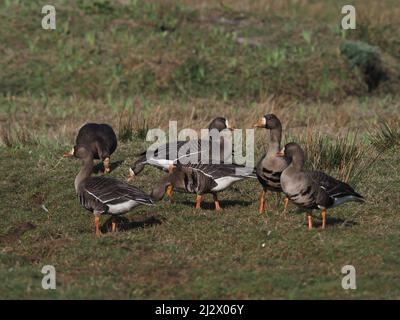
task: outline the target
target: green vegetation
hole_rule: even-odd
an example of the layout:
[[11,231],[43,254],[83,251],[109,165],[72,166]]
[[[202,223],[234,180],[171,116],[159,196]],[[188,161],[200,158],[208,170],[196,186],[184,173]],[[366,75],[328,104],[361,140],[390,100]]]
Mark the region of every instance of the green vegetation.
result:
[[[52,1],[57,10],[57,28],[54,32],[41,29],[41,1],[7,1],[0,2],[0,155],[2,218],[0,222],[0,298],[217,298],[263,299],[274,298],[400,298],[398,280],[400,221],[397,211],[400,205],[399,62],[400,9],[396,0],[375,1],[371,0],[354,1],[357,11],[357,30],[340,30],[340,10],[345,1],[243,1],[231,0],[202,3],[190,0],[160,3],[136,0]],[[175,193],[172,200],[165,199],[153,207],[142,207],[126,216],[115,236],[107,232],[107,217],[102,218],[104,235],[98,240],[94,234],[93,217],[80,207],[74,192],[73,181],[80,163],[61,156],[69,149],[80,126],[89,121],[110,123],[118,134],[119,146],[112,158],[113,176],[124,180],[136,154],[151,144],[144,139],[149,128],[167,129],[169,120],[177,120],[179,128],[204,128],[215,115],[225,116],[238,128],[250,128],[259,117],[270,112],[276,113],[284,125],[285,141],[298,140],[308,152],[308,166],[324,170],[339,178],[350,181],[367,200],[365,204],[350,204],[328,211],[328,229],[308,231],[304,215],[291,205],[289,215],[282,215],[282,201],[269,194],[266,216],[257,214],[260,187],[257,181],[245,181],[221,194],[222,213],[213,212],[211,198],[207,198],[200,211],[194,210],[194,195]],[[342,49],[349,45],[359,54],[349,55],[357,60],[366,52],[379,53],[379,61],[388,78],[369,92],[361,68],[352,68]],[[357,291],[344,291],[341,286],[341,267],[347,264],[355,265],[357,272]],[[41,288],[41,268],[47,264],[55,265],[57,272],[57,290],[47,292]],[[148,192],[163,174],[157,169],[147,168],[132,182]],[[267,131],[257,130],[255,143],[257,160],[265,149]]]

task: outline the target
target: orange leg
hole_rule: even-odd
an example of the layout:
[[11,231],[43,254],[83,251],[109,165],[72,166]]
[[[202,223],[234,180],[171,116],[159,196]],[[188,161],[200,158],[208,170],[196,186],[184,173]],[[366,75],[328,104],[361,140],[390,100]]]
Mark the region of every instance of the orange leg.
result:
[[172,185],[168,185],[166,192],[167,195],[171,198],[173,194],[173,187]]
[[200,209],[201,198],[202,196],[201,195],[197,195],[196,200],[196,209]]
[[326,225],[326,209],[324,209],[326,208],[322,209],[322,229],[325,229]]
[[112,217],[112,233],[115,233],[116,231],[116,218],[114,217]]
[[259,213],[262,214],[264,213],[265,209],[265,196],[266,192],[264,189],[261,194],[260,200]]
[[284,199],[284,213],[286,214],[288,213],[288,209],[287,211],[288,207],[289,199],[290,198],[286,197]]
[[103,160],[104,169],[104,173],[109,173],[110,171],[110,158],[108,157]]
[[221,211],[222,209],[220,206],[220,204],[218,198],[216,194],[213,194],[214,201],[215,205],[215,210],[217,211]]
[[95,224],[96,236],[98,236],[99,237],[101,233],[100,232],[100,216],[97,214],[95,214]]
[[310,231],[313,227],[312,217],[312,213],[310,211],[308,214],[307,212],[308,220],[308,228]]

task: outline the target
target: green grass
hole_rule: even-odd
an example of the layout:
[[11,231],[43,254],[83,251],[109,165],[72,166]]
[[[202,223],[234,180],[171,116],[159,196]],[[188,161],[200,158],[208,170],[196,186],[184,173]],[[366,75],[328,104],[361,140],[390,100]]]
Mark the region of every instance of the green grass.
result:
[[[256,298],[400,298],[400,292],[396,283],[399,258],[396,253],[400,229],[397,209],[400,204],[396,195],[400,190],[398,149],[389,154],[372,168],[373,174],[359,184],[358,190],[368,199],[365,205],[346,205],[329,212],[328,229],[307,231],[304,214],[297,214],[294,206],[286,217],[281,213],[282,207],[273,196],[268,202],[269,212],[265,217],[257,214],[259,185],[257,181],[246,181],[221,194],[223,213],[216,213],[211,209],[211,197],[207,198],[202,210],[194,210],[194,195],[175,193],[172,201],[164,199],[154,207],[141,208],[128,215],[132,229],[121,231],[114,235],[106,233],[99,239],[94,236],[93,216],[81,208],[74,194],[73,180],[78,168],[78,161],[60,158],[64,148],[24,147],[17,149],[3,149],[0,167],[2,172],[1,194],[6,196],[3,200],[3,218],[0,223],[1,237],[0,273],[3,279],[0,296],[4,298],[159,298]],[[112,160],[125,162],[112,172],[112,176],[123,179],[135,153],[143,143],[137,140],[121,145]],[[41,290],[41,267],[47,264],[55,265],[57,272],[57,291]],[[357,290],[349,292],[341,288],[341,267],[347,264],[355,265],[357,272]],[[148,192],[162,173],[153,168],[147,168],[134,183]],[[19,232],[28,221],[36,227],[25,232]],[[148,223],[141,228],[143,221]]]
[[[398,46],[399,12],[396,1],[356,1],[358,29],[344,32],[338,28],[342,1],[324,1],[323,5],[313,1],[245,1],[229,0],[204,4],[189,0],[162,5],[146,1],[62,1],[52,1],[57,10],[57,31],[43,31],[40,24],[41,1],[6,1],[0,3],[0,124],[0,193],[2,206],[0,224],[0,298],[149,298],[252,299],[400,298],[398,266],[400,170],[398,120],[400,116]],[[328,229],[308,231],[304,215],[291,206],[288,216],[282,214],[282,203],[273,196],[268,199],[268,212],[264,217],[257,214],[260,186],[256,180],[239,183],[220,195],[223,213],[214,213],[211,198],[207,196],[202,210],[194,210],[194,195],[175,193],[172,201],[165,199],[153,207],[142,207],[127,215],[129,228],[114,235],[106,232],[99,240],[94,235],[93,217],[78,204],[73,184],[80,162],[60,157],[69,149],[80,126],[90,121],[111,123],[119,137],[119,146],[111,161],[120,164],[110,175],[124,180],[137,153],[150,145],[143,140],[149,128],[168,128],[168,120],[177,120],[179,128],[203,129],[214,116],[227,116],[236,128],[251,128],[260,116],[275,112],[283,124],[285,136],[302,142],[309,152],[312,166],[325,170],[337,177],[346,177],[353,163],[358,163],[355,189],[366,197],[366,204],[347,204],[328,212]],[[384,67],[390,78],[370,93],[357,70],[351,70],[338,51],[344,40],[361,41],[379,48]],[[357,290],[348,291],[341,289],[341,267],[347,264],[355,265],[357,273]],[[57,273],[57,289],[49,292],[41,288],[41,268],[47,264],[55,265]],[[133,182],[148,193],[161,176],[161,171],[149,167]],[[266,146],[266,131],[258,130],[255,142],[257,161]],[[378,161],[372,161],[378,152],[384,153]]]

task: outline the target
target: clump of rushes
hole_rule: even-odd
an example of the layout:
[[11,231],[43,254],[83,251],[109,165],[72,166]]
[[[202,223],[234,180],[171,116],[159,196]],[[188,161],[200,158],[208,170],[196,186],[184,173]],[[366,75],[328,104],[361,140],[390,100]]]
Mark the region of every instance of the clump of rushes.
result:
[[133,136],[133,131],[132,116],[127,116],[123,114],[125,113],[121,113],[119,117],[118,128],[118,138],[119,140],[124,142],[132,140]]
[[293,141],[299,143],[304,149],[307,155],[306,166],[312,170],[321,170],[330,174],[343,181],[353,183],[357,180],[360,170],[368,164],[372,164],[366,159],[369,158],[369,151],[367,146],[362,144],[357,144],[357,134],[353,134],[349,132],[344,136],[333,138],[323,135],[319,132],[314,130],[307,130],[307,134],[304,136],[291,137],[285,141]]
[[29,145],[36,145],[38,142],[30,133],[29,131],[15,124],[13,126],[9,123],[3,127],[0,133],[0,136],[2,144],[9,148],[16,148]]
[[369,132],[369,139],[371,143],[375,148],[378,152],[382,153],[387,151],[396,146],[400,146],[400,130],[399,123],[392,122],[394,123],[383,122],[379,126],[374,132]]
[[119,117],[118,136],[119,140],[124,142],[133,140],[134,137],[144,140],[146,138],[149,127],[148,123],[145,118],[139,115],[135,118],[132,114],[121,113]]

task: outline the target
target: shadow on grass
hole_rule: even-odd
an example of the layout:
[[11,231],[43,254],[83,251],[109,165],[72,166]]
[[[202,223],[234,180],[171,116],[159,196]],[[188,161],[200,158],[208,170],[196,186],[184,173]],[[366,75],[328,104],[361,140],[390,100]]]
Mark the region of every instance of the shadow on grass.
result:
[[[102,162],[100,162],[94,166],[92,173],[95,174],[104,173],[104,166]],[[115,161],[110,163],[110,170],[111,172],[118,167],[124,162],[122,161]]]
[[[348,220],[339,218],[331,217],[327,217],[326,219],[326,223],[327,227],[331,226],[338,225],[346,227],[352,227],[358,224],[358,223],[352,220]],[[317,228],[320,228],[322,225],[322,220],[315,220],[314,218],[313,226]],[[304,224],[307,225],[307,223]]]
[[[222,209],[227,209],[236,206],[242,206],[246,207],[252,205],[253,201],[233,200],[220,200],[220,205]],[[201,204],[201,209],[210,210],[215,210],[215,205],[213,201],[211,202],[207,201],[202,201]],[[195,201],[183,200],[185,201],[178,202],[186,206],[190,207],[195,208]]]
[[[125,231],[142,228],[151,227],[155,225],[160,225],[162,222],[162,220],[154,216],[152,216],[141,221],[130,221],[128,218],[124,217],[117,217],[119,216],[115,217],[117,221],[117,230],[120,231]],[[101,231],[102,233],[106,233],[111,232],[112,228],[112,217],[110,217],[101,227]]]

